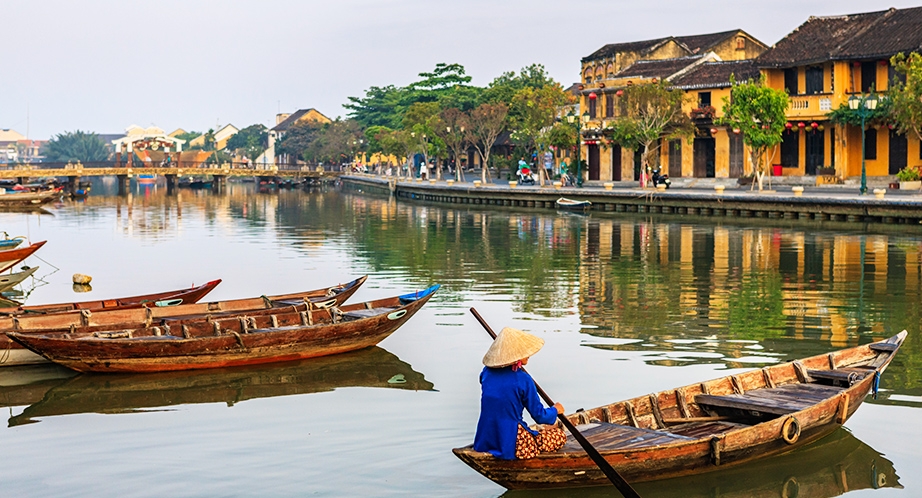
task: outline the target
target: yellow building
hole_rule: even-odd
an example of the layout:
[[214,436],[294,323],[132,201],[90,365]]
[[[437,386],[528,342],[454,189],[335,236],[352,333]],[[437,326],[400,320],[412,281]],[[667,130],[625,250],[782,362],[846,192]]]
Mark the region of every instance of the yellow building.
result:
[[[787,127],[783,142],[775,152],[775,162],[782,165],[784,175],[814,175],[834,171],[839,178],[857,177],[861,176],[861,131],[859,126],[832,125],[827,114],[843,105],[853,96],[865,96],[873,92],[885,97],[891,81],[896,75],[888,60],[896,53],[922,52],[922,8],[909,8],[840,16],[812,17],[756,60],[766,77],[769,86],[787,91],[791,97]],[[867,176],[891,176],[907,165],[922,164],[922,151],[918,138],[901,135],[886,126],[868,126],[865,133]]]
[[[601,131],[619,114],[619,91],[628,85],[667,81],[689,94],[686,110],[696,122],[696,136],[692,143],[672,141],[660,147],[660,167],[672,177],[733,177],[741,175],[744,153],[741,138],[730,131],[714,127],[713,120],[722,114],[723,97],[729,95],[731,73],[739,81],[758,77],[758,70],[753,68],[751,60],[766,50],[766,45],[740,29],[710,34],[659,39],[606,45],[582,60],[582,78],[579,90],[581,111],[589,120],[583,126],[581,153],[587,164],[584,179],[590,181],[613,181],[638,180],[640,176],[638,151],[623,150],[618,146],[607,142]],[[696,109],[706,112],[694,113]]]

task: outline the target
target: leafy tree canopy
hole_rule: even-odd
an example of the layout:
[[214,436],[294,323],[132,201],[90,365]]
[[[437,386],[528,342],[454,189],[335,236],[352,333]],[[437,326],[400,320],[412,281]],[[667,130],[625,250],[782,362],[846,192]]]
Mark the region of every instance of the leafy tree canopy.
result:
[[254,124],[240,130],[228,140],[226,147],[228,150],[237,151],[243,154],[250,159],[254,159],[260,155],[267,148],[268,132],[267,128],[261,124]]
[[542,88],[548,85],[553,85],[558,84],[547,74],[543,65],[539,64],[532,64],[532,65],[522,68],[518,74],[513,71],[506,72],[494,79],[483,92],[482,101],[491,103],[500,102],[509,104],[516,93],[525,88],[537,89]]
[[276,144],[275,149],[277,155],[287,154],[294,157],[304,158],[302,154],[306,151],[316,137],[321,131],[323,125],[312,121],[307,121],[294,124],[288,129],[280,140]]
[[103,140],[95,133],[77,130],[56,135],[47,142],[42,151],[47,161],[56,162],[76,161],[87,162],[103,161],[108,159],[109,153]]
[[623,114],[612,122],[606,131],[614,142],[625,148],[644,151],[641,157],[642,168],[648,169],[657,156],[657,151],[662,140],[680,137],[688,137],[693,133],[694,127],[689,118],[682,110],[685,95],[683,91],[669,88],[668,83],[660,81],[655,83],[632,85],[625,88],[620,98],[624,99]]
[[918,53],[912,53],[907,56],[901,53],[891,58],[891,63],[897,72],[903,76],[904,82],[899,78],[895,79],[890,88],[889,94],[892,105],[891,117],[896,124],[900,133],[907,134],[911,132],[920,140],[922,140],[922,56]]

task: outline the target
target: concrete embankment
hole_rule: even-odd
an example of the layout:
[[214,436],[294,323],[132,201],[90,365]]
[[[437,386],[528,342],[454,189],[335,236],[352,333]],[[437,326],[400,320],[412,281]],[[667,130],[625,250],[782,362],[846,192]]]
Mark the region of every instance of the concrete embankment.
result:
[[522,187],[504,183],[481,185],[473,183],[458,183],[399,180],[367,175],[352,175],[340,177],[345,188],[394,196],[399,200],[454,204],[557,209],[556,201],[561,198],[592,202],[591,210],[598,211],[656,213],[753,218],[762,218],[919,225],[922,220],[922,193],[907,194],[861,195],[836,189],[815,188],[797,192],[790,190],[761,192],[736,189],[714,190],[673,188],[665,190],[630,188]]

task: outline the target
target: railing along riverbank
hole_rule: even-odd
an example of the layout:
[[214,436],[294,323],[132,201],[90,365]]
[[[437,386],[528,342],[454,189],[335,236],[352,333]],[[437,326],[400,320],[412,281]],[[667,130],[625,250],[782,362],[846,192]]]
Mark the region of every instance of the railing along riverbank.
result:
[[800,192],[788,191],[710,190],[697,190],[674,188],[666,190],[629,188],[607,189],[603,188],[547,187],[513,187],[507,184],[451,183],[447,181],[424,181],[352,174],[340,177],[344,188],[353,190],[393,196],[400,200],[455,204],[520,207],[542,209],[557,209],[556,201],[561,197],[592,203],[591,209],[595,211],[652,213],[732,217],[900,224],[922,227],[922,194],[904,194],[888,196],[858,195],[837,190],[817,188],[804,195]]

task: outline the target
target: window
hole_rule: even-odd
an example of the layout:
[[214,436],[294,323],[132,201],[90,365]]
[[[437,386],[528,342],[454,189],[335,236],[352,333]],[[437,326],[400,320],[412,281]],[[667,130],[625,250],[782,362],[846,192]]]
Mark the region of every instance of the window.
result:
[[869,129],[865,131],[865,160],[873,160],[877,158],[877,130],[873,128],[869,128]]
[[861,91],[866,93],[872,91],[872,88],[876,88],[877,64],[873,61],[861,63]]
[[589,99],[588,100],[588,110],[590,119],[595,119],[596,117],[596,103],[597,99],[593,99],[591,98]]
[[806,69],[805,79],[806,89],[805,87],[806,94],[816,94],[823,93],[824,79],[824,71],[822,66],[813,66]]
[[895,78],[904,85],[906,84],[906,75],[895,70],[894,66],[888,64],[888,85],[892,84]]
[[798,77],[796,68],[788,68],[784,70],[784,81],[785,91],[790,95],[798,95]]
[[745,38],[743,37],[737,37],[736,40],[736,49],[739,50],[744,50],[745,48]]
[[608,94],[605,96],[606,100],[606,104],[605,117],[614,117],[614,102],[615,96],[612,94]]
[[698,104],[700,108],[706,107],[707,106],[711,106],[711,92],[698,92]]

